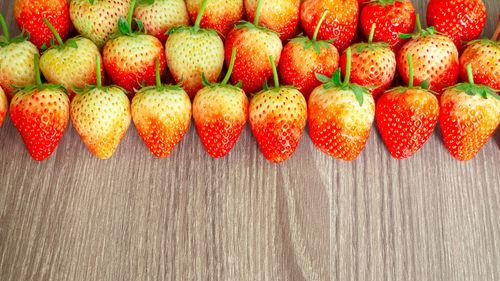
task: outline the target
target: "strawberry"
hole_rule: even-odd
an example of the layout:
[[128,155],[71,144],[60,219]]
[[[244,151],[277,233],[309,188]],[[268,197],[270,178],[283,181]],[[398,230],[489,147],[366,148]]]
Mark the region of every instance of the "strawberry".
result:
[[[62,39],[55,29],[45,17],[44,20],[53,32],[58,44],[45,51],[40,59],[40,69],[49,83],[61,85],[67,89],[69,93],[70,101],[75,95],[74,88],[83,88],[88,84],[95,84],[97,76],[95,72],[96,66],[96,56],[101,56],[99,50],[95,44],[90,40],[82,37],[78,37],[68,40],[64,43]],[[102,77],[105,74],[101,73]]]
[[319,41],[316,37],[322,22],[326,15],[327,11],[324,11],[319,23],[316,26],[316,30],[311,41],[308,37],[300,37],[293,39],[285,45],[283,50],[278,68],[281,81],[286,85],[294,85],[304,96],[307,101],[312,90],[322,83],[315,78],[315,72],[328,76],[332,75],[339,65],[339,54],[336,48],[331,41]]
[[444,141],[447,148],[453,156],[460,161],[467,161],[475,157],[475,156],[488,140],[500,123],[500,97],[496,91],[487,86],[474,84],[471,64],[467,64],[469,83],[462,83],[449,88],[445,91],[441,97],[440,104],[440,120]]
[[391,155],[397,159],[402,159],[410,157],[421,148],[431,135],[437,122],[439,114],[439,102],[432,92],[427,90],[428,80],[418,86],[414,86],[413,81],[413,67],[410,53],[407,54],[410,67],[410,79],[408,87],[398,87],[384,93],[377,102],[376,107],[376,116],[377,124],[383,139]]
[[132,12],[135,6],[135,0],[132,0],[130,11],[127,18],[121,17],[118,23],[121,35],[108,41],[105,45],[103,51],[103,60],[104,66],[109,77],[113,84],[123,88],[129,93],[129,97],[133,97],[134,89],[139,83],[148,86],[155,85],[156,80],[155,69],[155,60],[159,59],[162,78],[165,74],[165,51],[160,40],[153,36],[140,33],[142,23],[138,20],[139,32],[132,32]]
[[225,43],[225,58],[227,66],[230,62],[232,50],[235,47],[237,51],[231,80],[232,84],[242,83],[242,89],[247,95],[258,91],[262,89],[262,85],[272,76],[273,71],[268,59],[269,54],[273,56],[275,65],[279,63],[280,57],[283,47],[278,35],[273,31],[258,25],[258,21],[260,16],[260,8],[263,0],[259,0],[254,23],[247,22],[243,21],[238,23],[230,32],[227,37]]
[[197,91],[203,87],[202,72],[206,77],[211,84],[218,79],[224,64],[224,46],[221,39],[213,29],[201,29],[200,24],[205,8],[207,4],[207,0],[203,0],[198,16],[193,27],[184,26],[171,28],[168,32],[169,36],[165,46],[165,50],[168,67],[177,84],[182,82],[190,98],[194,97]]
[[79,34],[91,40],[101,49],[111,36],[119,33],[118,22],[120,17],[125,17],[129,11],[131,0],[70,0],[70,14],[72,23]]
[[301,5],[300,18],[304,29],[307,34],[312,37],[316,27],[315,25],[319,20],[324,10],[328,9],[329,13],[321,27],[317,36],[318,39],[323,40],[331,40],[337,38],[334,44],[340,53],[352,43],[357,29],[359,9],[357,0],[307,0]]
[[409,0],[377,0],[375,1],[371,1],[361,10],[360,23],[364,34],[367,38],[370,33],[372,24],[376,24],[377,28],[373,37],[374,41],[384,41],[391,46],[391,49],[396,53],[408,39],[399,38],[398,34],[407,34],[413,32],[415,25],[415,8]]
[[139,134],[144,141],[146,145],[155,156],[162,158],[167,157],[184,136],[188,129],[191,117],[191,102],[186,92],[179,86],[168,86],[161,83],[160,67],[159,58],[156,61],[156,86],[142,88],[133,98],[131,106],[132,118]]
[[36,76],[33,56],[39,54],[37,47],[21,34],[17,37],[11,39],[9,35],[8,29],[3,16],[0,13],[0,20],[5,36],[0,38],[0,85],[3,90],[9,99],[13,98],[13,93],[17,90],[11,86],[19,87],[23,87],[37,83],[36,82]]
[[0,90],[0,127],[1,127],[5,118],[6,117],[9,105],[7,97],[1,87]]
[[[369,36],[368,43],[358,43],[351,46],[351,48],[355,50],[352,56],[351,76],[350,78],[352,82],[365,87],[373,94],[375,101],[386,90],[389,88],[394,78],[396,71],[396,61],[395,54],[384,41],[372,43],[375,30],[375,24],[374,22]],[[342,71],[342,75],[346,75],[346,69],[347,55],[345,51],[341,57],[340,63]]]
[[[235,22],[242,20],[243,14],[243,0],[225,0],[221,1],[209,0],[208,4],[203,13],[203,16],[200,22],[200,27],[203,28],[216,30],[222,37],[226,37]],[[186,4],[190,17],[193,22],[195,22],[203,0],[186,0]]]
[[193,116],[196,123],[199,136],[207,152],[214,158],[220,158],[225,156],[233,147],[246,123],[248,116],[248,100],[246,95],[241,88],[227,84],[234,65],[235,55],[235,49],[233,49],[231,63],[224,79],[221,84],[211,84],[205,81],[205,87],[198,91],[194,99],[193,106]]
[[[268,0],[262,3],[258,23],[258,24],[277,32],[281,40],[285,41],[295,36],[297,32],[298,26],[301,1],[299,0]],[[254,21],[256,15],[258,0],[244,0],[246,15],[249,22]]]
[[166,32],[171,28],[175,26],[189,25],[190,21],[185,2],[182,0],[143,0],[138,3],[134,10],[133,16],[144,24],[145,29],[147,33],[156,37],[165,45],[167,38]]
[[444,87],[454,85],[458,79],[459,69],[458,52],[456,47],[449,38],[436,32],[435,28],[431,27],[426,30],[422,30],[419,18],[417,15],[417,24],[419,32],[415,35],[405,34],[401,34],[400,37],[405,38],[413,38],[406,42],[397,54],[397,67],[402,78],[407,85],[409,81],[409,66],[406,54],[410,52],[413,62],[417,66],[414,70],[414,75],[415,83],[419,84],[426,80],[430,81],[429,89],[442,94]]
[[96,56],[96,68],[97,78],[95,87],[87,85],[83,92],[77,94],[71,102],[71,108],[70,112],[73,125],[92,154],[101,159],[107,159],[112,156],[126,132],[130,124],[131,120],[130,103],[124,90],[117,86],[113,86],[103,87],[101,79],[101,61],[99,56]]
[[477,39],[485,26],[487,15],[485,6],[482,0],[430,0],[427,7],[427,22],[428,26],[434,26],[436,30],[445,34],[453,41],[460,52],[465,48],[465,44],[462,42],[468,42]]
[[265,85],[264,90],[254,95],[250,102],[249,109],[249,119],[251,127],[262,152],[266,159],[273,163],[279,163],[284,161],[292,155],[296,148],[303,132],[307,118],[307,103],[303,96],[296,88],[288,86],[280,87],[274,60],[272,56],[269,57],[273,70],[275,87],[270,89]]
[[14,4],[14,15],[19,28],[25,32],[29,32],[31,41],[40,49],[42,49],[46,46],[50,46],[50,42],[53,38],[53,34],[43,21],[43,17],[49,19],[63,40],[67,38],[69,31],[70,24],[69,5],[68,0],[16,0]]
[[349,47],[346,51],[347,58],[346,71],[346,75],[343,84],[341,81],[341,70],[337,69],[331,79],[320,74],[316,74],[317,78],[325,83],[314,90],[311,94],[308,107],[310,136],[315,146],[325,153],[333,157],[348,161],[351,161],[358,157],[365,145],[369,136],[375,113],[375,103],[373,97],[366,88],[354,83],[350,83],[351,54],[351,50]]
[[63,87],[59,85],[46,84],[42,84],[38,64],[38,54],[34,55],[35,61],[36,85],[30,85],[18,90],[11,102],[10,109],[10,115],[14,125],[21,135],[27,149],[31,156],[37,161],[41,161],[50,156],[55,149],[61,138],[67,126],[69,118],[69,109],[70,103]]

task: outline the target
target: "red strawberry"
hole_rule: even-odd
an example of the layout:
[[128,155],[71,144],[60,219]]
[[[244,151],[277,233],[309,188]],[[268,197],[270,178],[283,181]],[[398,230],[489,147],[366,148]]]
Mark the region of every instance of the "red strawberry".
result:
[[[215,29],[223,38],[227,35],[235,22],[242,20],[243,14],[243,0],[227,0],[223,1],[209,0],[208,4],[203,13],[203,16],[200,22],[200,27],[207,29]],[[187,8],[192,21],[195,21],[198,15],[202,2],[202,0],[186,0]]]
[[[154,36],[137,33],[132,32],[132,15],[130,12],[127,19],[120,17],[119,24],[119,28],[122,35],[108,41],[105,45],[103,51],[103,62],[107,73],[112,83],[123,88],[128,92],[130,96],[133,96],[134,90],[139,83],[147,86],[154,85],[156,81],[155,68],[155,61],[159,58],[162,77],[165,75],[165,52],[163,46],[159,40]],[[134,9],[135,4],[135,0],[132,0],[131,9]]]
[[[54,33],[58,43],[58,45],[50,48],[44,52],[40,59],[40,69],[49,83],[61,85],[67,89],[69,93],[70,100],[75,96],[74,88],[83,88],[88,84],[95,84],[97,76],[95,72],[96,68],[96,56],[101,56],[99,50],[95,44],[90,40],[82,37],[78,37],[68,40],[64,43],[58,33],[52,26],[48,20],[44,18],[46,23]],[[104,77],[104,71],[100,74]]]
[[191,117],[191,102],[186,92],[179,86],[170,86],[162,85],[161,80],[159,64],[158,58],[156,64],[156,76],[157,82],[156,86],[148,87],[141,89],[133,98],[131,107],[132,115],[135,125],[139,134],[152,153],[157,157],[167,157],[187,132]]
[[308,37],[299,37],[292,40],[286,44],[283,50],[278,68],[281,81],[286,85],[294,85],[304,96],[307,101],[310,94],[314,88],[321,84],[315,77],[315,73],[319,73],[326,76],[331,76],[339,65],[339,54],[335,46],[329,41],[317,41],[316,36],[322,21],[326,15],[327,11],[325,11],[320,19],[320,21],[316,26],[316,31],[311,41]]
[[28,86],[18,91],[15,95],[11,102],[10,109],[10,114],[13,124],[19,132],[31,156],[37,161],[41,161],[50,156],[55,149],[61,138],[67,126],[69,118],[69,110],[70,102],[63,88],[58,85],[46,84],[42,84],[38,67],[38,54],[35,54],[35,60],[36,78],[37,84]]
[[147,33],[156,37],[164,44],[166,42],[167,38],[166,32],[171,28],[177,26],[189,25],[190,21],[185,2],[182,0],[145,0],[138,3],[134,10],[133,16],[144,24],[145,29]]
[[258,8],[254,23],[245,22],[241,22],[232,29],[226,38],[225,51],[225,55],[226,65],[229,65],[233,47],[237,50],[235,63],[231,79],[232,84],[242,83],[242,88],[247,95],[259,91],[264,83],[272,76],[272,67],[267,56],[272,55],[274,59],[274,63],[278,64],[283,46],[281,41],[275,32],[258,25],[260,11]]
[[370,33],[372,24],[376,24],[377,28],[373,37],[374,41],[384,41],[389,44],[394,52],[397,52],[408,39],[399,38],[398,34],[407,34],[413,32],[415,25],[415,8],[409,0],[377,0],[370,2],[362,9],[360,19],[360,24],[363,30],[364,35],[368,37]]
[[131,119],[130,102],[122,88],[115,86],[102,87],[101,74],[101,64],[100,57],[96,55],[97,63],[96,69],[97,77],[97,81],[96,86],[87,86],[83,92],[76,95],[71,103],[71,108],[70,112],[73,125],[90,151],[97,157],[103,159],[108,159],[113,155],[121,140],[125,134],[130,124]]
[[193,116],[197,126],[199,136],[207,152],[214,158],[220,158],[225,156],[233,147],[239,137],[248,117],[248,100],[246,94],[238,87],[227,84],[234,65],[235,55],[235,51],[233,48],[231,63],[227,73],[221,84],[210,84],[206,82],[206,86],[199,91],[195,97],[193,104]]
[[[258,24],[277,32],[279,35],[281,40],[285,41],[295,36],[298,26],[301,0],[268,0],[262,3]],[[257,9],[258,0],[244,0],[246,15],[249,22],[254,22]]]
[[437,122],[439,114],[439,102],[432,92],[426,90],[428,83],[424,82],[419,86],[413,86],[413,68],[410,54],[408,52],[407,56],[410,63],[410,81],[408,87],[398,87],[384,93],[377,102],[376,107],[376,118],[379,129],[383,139],[391,155],[397,159],[402,159],[410,157],[421,148],[431,135]]
[[7,97],[1,87],[0,90],[0,127],[1,127],[5,118],[6,117],[9,105]]
[[307,118],[307,104],[303,96],[297,89],[288,86],[280,87],[278,77],[273,58],[270,55],[269,59],[273,69],[275,88],[268,89],[266,84],[265,89],[258,93],[251,99],[249,107],[249,119],[253,133],[256,138],[262,152],[266,159],[274,163],[279,163],[284,161],[292,155],[296,148],[300,140]]
[[469,83],[463,83],[447,89],[441,97],[440,104],[440,122],[445,144],[452,156],[461,161],[467,161],[475,157],[475,156],[488,140],[500,123],[500,97],[494,90],[487,86],[474,84],[471,65],[467,64]]
[[44,22],[43,19],[45,17],[49,20],[60,35],[63,41],[67,38],[69,31],[70,24],[69,5],[68,0],[16,0],[14,7],[14,12],[15,18],[20,30],[23,30],[30,33],[30,39],[38,48],[42,48],[44,45],[49,47],[54,35]]
[[419,84],[426,80],[430,80],[430,85],[429,89],[442,94],[444,87],[454,85],[458,79],[459,69],[458,52],[456,47],[451,40],[447,37],[436,33],[434,27],[431,27],[426,30],[422,30],[419,18],[417,15],[417,25],[420,32],[415,35],[399,35],[404,38],[411,38],[399,51],[397,57],[397,67],[402,78],[407,85],[409,81],[409,66],[406,54],[410,52],[413,62],[417,66],[414,70],[414,75],[415,83]]
[[6,23],[2,15],[0,13],[0,21],[2,25],[4,33],[4,37],[0,39],[0,85],[9,99],[13,98],[13,93],[17,90],[11,86],[19,87],[23,87],[37,83],[36,82],[36,76],[33,56],[39,54],[38,50],[34,44],[29,41],[22,34],[15,38],[10,38]]
[[346,76],[342,84],[340,69],[336,70],[332,78],[317,74],[318,79],[326,83],[326,84],[319,86],[311,93],[308,106],[310,135],[313,142],[321,151],[331,156],[348,161],[354,160],[360,153],[363,149],[369,136],[375,113],[375,103],[373,98],[367,89],[354,83],[350,83],[351,50],[349,47],[346,52],[347,54],[347,65]]
[[[380,95],[389,88],[394,78],[396,71],[396,60],[395,55],[385,42],[380,42],[372,43],[373,37],[375,30],[375,23],[374,23],[367,43],[358,43],[351,46],[351,48],[355,50],[352,56],[351,76],[350,80],[354,83],[368,88],[368,89],[373,95],[376,101]],[[346,69],[347,55],[345,51],[341,57],[341,63],[342,75],[346,75]]]
[[70,12],[71,20],[76,30],[83,36],[91,40],[100,48],[102,48],[109,38],[119,32],[118,23],[120,17],[125,17],[129,11],[131,0],[70,0]]
[[358,23],[359,8],[357,0],[307,0],[302,4],[300,18],[304,29],[307,34],[312,37],[318,22],[324,10],[328,9],[329,13],[321,27],[317,36],[318,39],[323,40],[331,40],[337,38],[337,39],[334,43],[340,53],[349,46],[353,40],[355,35]]
[[224,64],[224,46],[221,39],[214,30],[208,29],[200,29],[200,24],[205,8],[207,4],[207,0],[203,0],[198,17],[193,27],[184,26],[180,27],[174,27],[168,31],[169,37],[165,45],[165,49],[168,67],[177,84],[182,82],[190,98],[194,97],[197,91],[203,88],[202,73],[204,73],[210,84],[218,80]]
[[460,57],[460,76],[463,81],[467,81],[467,64],[472,64],[472,71],[475,83],[487,85],[494,89],[500,89],[500,43],[495,41],[485,39],[483,40],[477,40],[470,42]]
[[427,22],[428,26],[434,26],[436,30],[445,34],[454,42],[460,52],[465,48],[464,42],[468,42],[477,39],[481,33],[485,25],[487,16],[486,9],[482,0],[430,0],[427,7]]

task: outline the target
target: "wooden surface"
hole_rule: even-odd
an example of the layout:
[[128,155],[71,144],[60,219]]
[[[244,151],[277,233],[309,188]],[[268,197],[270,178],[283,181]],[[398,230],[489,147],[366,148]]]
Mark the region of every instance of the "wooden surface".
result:
[[[0,280],[261,280],[500,280],[500,135],[498,131],[474,160],[464,164],[454,160],[447,152],[438,128],[421,151],[409,160],[398,161],[391,158],[377,131],[373,131],[365,150],[356,161],[348,163],[330,158],[314,147],[306,130],[295,154],[283,164],[274,165],[264,159],[248,125],[233,150],[225,159],[213,160],[204,150],[192,122],[188,133],[168,159],[155,159],[149,152],[132,125],[113,158],[104,162],[93,157],[70,124],[56,151],[48,160],[38,164],[30,158],[19,135],[8,117],[0,131]],[[488,20],[485,33],[491,36],[500,8],[500,1],[487,0]],[[0,10],[6,18],[12,31],[17,30],[13,18],[13,0],[0,2]],[[426,0],[414,0],[415,7],[423,14]]]

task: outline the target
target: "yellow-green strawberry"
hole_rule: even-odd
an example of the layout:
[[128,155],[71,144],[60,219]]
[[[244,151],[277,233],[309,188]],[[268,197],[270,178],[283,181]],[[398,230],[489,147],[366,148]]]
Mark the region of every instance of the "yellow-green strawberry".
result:
[[188,12],[186,8],[186,3],[182,0],[143,0],[138,2],[134,10],[134,17],[143,23],[147,34],[157,37],[163,44],[166,42],[167,38],[166,32],[171,28],[177,26],[186,26],[190,24],[190,20]]
[[18,90],[10,103],[10,115],[13,123],[20,134],[30,155],[37,161],[41,161],[50,156],[58,144],[68,124],[70,103],[65,90],[61,85],[42,84],[38,67],[38,54],[34,54],[34,61],[36,76],[36,84],[27,86]]
[[70,0],[70,14],[71,20],[76,30],[83,36],[91,40],[100,48],[102,48],[109,38],[114,34],[118,34],[118,21],[120,17],[126,16],[130,8],[131,0]]
[[97,64],[96,68],[97,78],[97,82],[96,86],[87,86],[83,92],[76,95],[71,103],[71,119],[76,130],[90,151],[97,157],[103,159],[108,159],[113,155],[121,140],[125,134],[129,126],[131,121],[130,102],[124,90],[116,86],[102,87],[101,74],[100,57],[96,56]]
[[155,63],[158,58],[160,64],[161,76],[164,77],[165,73],[165,52],[162,44],[156,37],[139,33],[142,29],[142,22],[137,21],[139,28],[139,32],[133,32],[132,27],[132,12],[135,5],[135,0],[133,0],[131,6],[131,10],[127,18],[120,18],[119,23],[119,28],[122,35],[109,40],[104,47],[103,52],[103,60],[105,68],[109,78],[113,84],[123,88],[129,93],[129,97],[132,97],[138,84],[145,86],[155,85],[156,81]]
[[277,163],[283,162],[293,154],[301,138],[307,119],[307,104],[303,95],[296,88],[288,86],[280,87],[277,73],[273,57],[269,57],[272,66],[275,86],[275,88],[269,89],[266,82],[264,89],[258,93],[254,95],[250,102],[249,109],[249,119],[252,131],[258,143],[263,154],[270,162]]
[[0,13],[0,21],[2,25],[4,33],[4,36],[0,38],[0,85],[9,99],[13,98],[13,93],[17,90],[11,86],[22,87],[35,84],[36,82],[36,75],[33,57],[39,54],[37,47],[26,38],[21,35],[11,39],[3,16]]
[[354,83],[350,83],[351,50],[349,47],[346,52],[347,56],[347,68],[344,82],[341,82],[341,74],[340,69],[336,70],[332,78],[317,74],[318,79],[326,84],[317,87],[310,95],[308,107],[310,136],[315,146],[325,153],[333,157],[347,161],[351,161],[357,158],[363,149],[369,137],[375,114],[375,103],[373,97],[366,88]]
[[203,87],[202,74],[204,74],[210,83],[216,82],[219,77],[223,67],[224,61],[224,46],[222,40],[214,30],[210,29],[200,29],[200,23],[204,10],[207,4],[207,0],[203,0],[197,19],[193,27],[184,26],[171,28],[168,32],[169,37],[165,46],[165,50],[168,67],[176,83],[181,83],[190,97],[193,98],[198,90]]
[[224,157],[233,147],[240,135],[242,130],[245,125],[248,118],[248,99],[244,91],[239,87],[227,84],[233,68],[235,57],[235,51],[233,48],[231,63],[224,79],[220,84],[211,84],[205,81],[205,87],[198,91],[194,99],[193,106],[193,116],[197,126],[199,136],[206,150],[212,157],[219,158]]
[[[214,29],[223,37],[225,37],[232,27],[235,22],[242,20],[243,14],[243,0],[209,0],[207,6],[203,12],[203,16],[200,22],[200,27],[203,28]],[[191,20],[195,22],[202,3],[202,0],[186,0],[186,4]]]
[[[47,81],[53,84],[60,84],[68,90],[70,100],[75,96],[75,88],[83,88],[87,85],[91,85],[96,83],[96,57],[101,56],[98,48],[92,41],[83,37],[76,37],[63,42],[56,30],[52,26],[46,18],[43,19],[53,32],[58,44],[45,51],[40,58],[40,69]],[[104,71],[100,75],[104,78]]]
[[4,121],[7,114],[8,109],[9,105],[7,97],[1,87],[0,88],[0,127],[2,126],[3,122]]
[[188,129],[191,117],[191,102],[189,97],[185,91],[179,86],[162,85],[161,80],[159,66],[159,60],[157,60],[156,67],[156,76],[157,82],[156,86],[146,87],[138,91],[132,100],[131,111],[135,126],[139,134],[144,141],[146,145],[156,157],[167,157],[184,136]]

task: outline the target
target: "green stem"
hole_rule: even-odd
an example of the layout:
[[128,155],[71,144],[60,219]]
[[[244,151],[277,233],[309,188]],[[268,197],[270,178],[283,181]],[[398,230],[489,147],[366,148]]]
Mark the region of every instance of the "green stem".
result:
[[40,55],[36,54],[34,56],[34,63],[36,78],[37,85],[40,86],[42,85],[40,72],[39,67],[39,56]]
[[272,54],[271,56],[269,56],[270,61],[272,66],[273,72],[274,83],[276,88],[280,87],[279,86],[279,80],[277,71],[274,61]]
[[409,88],[412,88],[414,83],[414,75],[412,59],[410,52],[407,52],[407,55],[409,67]]
[[43,20],[52,32],[56,38],[57,41],[59,45],[63,45],[64,43],[61,38],[57,31],[56,30],[50,22],[44,17],[43,16]]
[[373,23],[371,27],[370,33],[369,35],[368,44],[372,44],[373,39],[376,26],[376,23]]
[[420,19],[420,15],[418,14],[416,14],[416,21],[419,34],[420,33],[422,32],[422,27]]
[[500,35],[500,20],[496,29],[492,38],[492,41],[497,41],[498,39],[499,33]]
[[221,84],[223,85],[227,84],[228,81],[232,73],[232,72],[234,65],[236,54],[236,49],[234,46],[232,49],[231,59],[229,67],[227,72]]
[[102,86],[101,67],[101,58],[99,54],[97,55],[96,56],[96,84],[98,88],[101,88]]
[[156,62],[155,60],[156,66],[156,84],[157,88],[160,88],[162,85],[160,72],[159,59],[160,58],[156,58]]
[[473,75],[472,72],[472,68],[471,63],[468,63],[466,67],[467,67],[467,72],[469,83],[473,85],[475,84],[474,81]]
[[315,29],[314,34],[312,40],[313,42],[317,40],[317,36],[321,25],[325,18],[327,13],[328,13],[328,9],[325,9],[325,10],[321,16]]
[[197,29],[198,31],[201,21],[206,5],[208,1],[209,0],[203,0],[196,19],[194,27],[196,31]]
[[7,42],[11,41],[10,40],[8,29],[4,18],[2,14],[0,14],[0,21],[3,29],[4,35],[6,39]]
[[346,51],[347,60],[346,65],[346,71],[345,75],[344,84],[345,85],[349,84],[351,68],[351,58],[352,54],[350,46]]
[[257,26],[258,26],[258,22],[260,15],[262,3],[262,0],[259,0],[257,6],[254,22],[254,25]]
[[132,20],[134,8],[135,8],[136,0],[132,0],[131,3],[131,5],[128,13],[127,20],[128,25],[130,33],[131,31],[132,33]]

